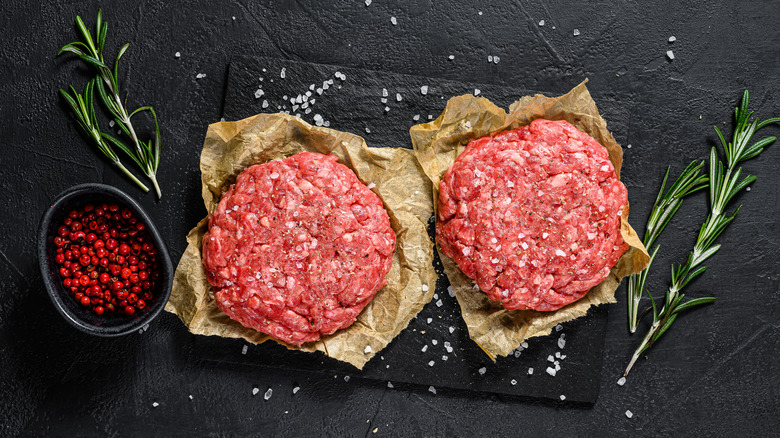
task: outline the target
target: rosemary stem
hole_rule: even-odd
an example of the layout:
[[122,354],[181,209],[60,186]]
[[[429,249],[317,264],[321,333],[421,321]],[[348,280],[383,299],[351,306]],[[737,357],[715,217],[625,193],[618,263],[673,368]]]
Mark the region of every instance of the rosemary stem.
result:
[[626,370],[624,372],[623,376],[627,376],[630,371],[635,363],[641,355],[642,352],[648,347],[651,340],[656,330],[661,326],[660,322],[655,322],[644,338],[642,342],[636,350],[633,355],[628,365]]
[[[144,192],[148,192],[149,188],[134,176],[119,160],[115,160],[113,163],[129,178],[141,188]],[[158,191],[159,194],[159,188]],[[156,187],[156,182],[155,185]]]
[[152,173],[148,174],[148,175],[153,184],[158,200],[161,199],[161,191],[156,178],[155,174]]

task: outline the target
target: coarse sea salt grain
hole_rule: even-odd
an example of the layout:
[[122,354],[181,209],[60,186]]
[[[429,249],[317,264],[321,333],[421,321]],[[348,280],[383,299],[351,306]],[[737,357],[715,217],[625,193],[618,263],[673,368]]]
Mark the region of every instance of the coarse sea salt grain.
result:
[[344,376],[344,380],[345,382],[349,382],[350,378],[350,376],[348,375],[346,376]]
[[422,349],[421,350],[422,352],[426,352],[428,349],[428,345],[424,345]]
[[447,361],[448,360],[448,356],[446,355],[442,355],[441,359],[444,361]]
[[628,409],[625,413],[626,417],[630,419],[631,418],[633,417],[633,413],[629,410]]
[[440,298],[437,302],[436,300],[436,305],[437,307],[441,307],[443,304],[443,302]]
[[580,35],[580,31],[578,29],[574,29],[573,31],[573,35],[575,36],[579,36]]
[[448,329],[449,333],[451,334],[455,331],[455,327],[450,326]]
[[670,36],[668,40],[671,43],[676,41],[676,37],[674,36]]
[[370,345],[367,345],[364,350],[364,353],[367,354],[372,352],[372,349]]
[[528,370],[528,374],[531,375],[533,375],[534,371],[534,368],[529,368]]
[[435,363],[435,362],[436,361],[432,360],[428,362],[428,366],[431,367],[433,367]]
[[558,256],[563,257],[567,254],[565,252],[559,249],[556,249],[555,254]]
[[566,396],[562,394],[560,396],[560,400],[563,401],[566,399]]
[[429,86],[428,85],[424,85],[420,87],[420,91],[422,95],[427,95],[427,94],[429,90]]
[[455,296],[454,291],[452,287],[453,286],[448,286],[447,288],[448,294],[451,296],[449,297],[453,297]]
[[435,346],[438,345],[438,340],[434,339],[430,342]]
[[455,58],[455,56],[453,55],[449,55],[448,58],[450,60],[454,60]]
[[272,395],[273,391],[270,387],[265,393],[264,396],[264,400],[266,400],[266,401],[270,399]]
[[401,100],[402,102],[402,97],[400,93],[396,93],[396,101],[400,102]]
[[269,104],[268,100],[264,100],[262,104],[262,107],[263,109],[268,108]]
[[300,389],[301,388],[297,386],[295,387],[294,387],[292,391],[294,393],[292,394],[297,394],[297,393]]
[[436,390],[434,386],[429,386],[428,391],[435,395],[436,394]]
[[252,394],[253,396],[257,394],[258,392],[259,394],[259,388],[255,387],[252,390]]
[[260,88],[255,91],[254,96],[257,100],[258,99],[264,95],[264,91]]
[[245,344],[242,348],[242,350],[241,354],[244,355],[246,354],[248,350],[248,346],[246,345]]
[[424,291],[424,292],[429,290],[429,288],[427,284],[423,284],[422,287],[422,291]]
[[669,60],[671,60],[675,59],[675,57],[673,51],[670,50],[666,52],[666,56],[667,56]]
[[480,375],[484,375],[486,372],[486,367],[481,367],[478,371],[478,372]]
[[618,379],[617,383],[619,386],[623,386],[626,382],[626,377],[622,377]]
[[416,121],[418,121],[420,119],[420,115],[418,114],[417,114],[413,116],[413,120]]
[[174,56],[177,58],[180,58],[181,57],[181,53],[180,52],[176,52]]
[[364,2],[366,7],[370,6],[372,2],[372,0],[365,0],[365,2]]
[[394,388],[393,384],[389,381],[387,382],[387,386],[389,389],[393,389]]
[[365,130],[366,133],[371,133],[371,132],[370,128],[366,127]]
[[390,20],[391,20],[391,22],[394,26],[397,25],[397,21],[396,17],[392,16]]
[[474,91],[474,95],[476,96],[480,94],[481,94],[481,90],[480,89],[476,89],[475,87]]
[[193,400],[193,396],[191,395],[188,396],[190,400]]
[[428,323],[426,324],[430,324],[432,322],[432,318],[427,318],[426,322]]
[[557,344],[560,349],[562,349],[564,348],[566,343],[565,339],[561,338],[559,340],[558,338]]
[[206,77],[206,74],[204,73],[199,73],[195,76],[197,80],[198,79],[201,79]]
[[556,375],[556,371],[555,369],[551,367],[547,367],[546,370],[546,371],[549,375],[554,377]]
[[286,76],[286,68],[282,68],[280,72],[280,78],[284,79]]
[[494,63],[497,64],[500,62],[500,57],[496,55],[493,58]]
[[538,24],[540,25],[538,26],[544,26],[545,24],[545,20],[540,20]]
[[368,190],[369,189],[372,189],[376,187],[375,183],[371,183],[367,185]]
[[494,56],[490,55],[488,57],[488,62],[491,63],[493,62],[493,57]]
[[517,380],[516,379],[512,379],[510,382],[513,386],[517,384]]
[[555,359],[554,358],[552,355],[548,355],[547,361],[552,362],[554,362]]

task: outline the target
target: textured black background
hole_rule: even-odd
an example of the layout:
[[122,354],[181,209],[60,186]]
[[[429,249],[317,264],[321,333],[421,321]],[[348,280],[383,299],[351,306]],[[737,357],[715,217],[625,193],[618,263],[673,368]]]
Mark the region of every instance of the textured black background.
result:
[[[0,425],[7,435],[215,435],[363,436],[378,427],[378,435],[406,436],[547,435],[592,435],[605,432],[653,434],[764,435],[777,430],[780,323],[778,288],[778,145],[743,167],[760,178],[738,201],[745,207],[721,240],[723,247],[704,276],[689,288],[692,295],[715,294],[719,302],[686,315],[634,370],[625,388],[614,384],[638,340],[625,334],[624,287],[618,290],[619,305],[611,305],[599,399],[591,409],[440,389],[436,396],[419,387],[387,389],[384,384],[203,359],[196,341],[173,315],[164,314],[144,333],[113,340],[93,338],[75,331],[58,316],[45,295],[35,261],[34,234],[42,210],[57,193],[78,182],[104,181],[135,195],[153,215],[176,261],[184,248],[184,233],[203,213],[197,164],[206,125],[222,117],[228,63],[236,55],[259,55],[560,93],[589,77],[589,87],[625,152],[623,176],[632,205],[632,222],[641,228],[667,163],[679,170],[689,160],[703,157],[714,142],[713,123],[731,129],[731,112],[744,88],[751,89],[753,108],[764,117],[780,114],[780,35],[778,2],[588,2],[429,2],[319,2],[95,2],[57,1],[41,5],[13,0],[2,3],[3,43],[0,47],[1,153],[0,201],[5,207],[0,232]],[[124,63],[124,82],[133,102],[153,104],[162,118],[164,149],[160,177],[165,196],[161,202],[142,194],[93,153],[76,134],[55,91],[70,82],[82,86],[88,70],[71,61],[52,57],[59,46],[74,39],[73,18],[79,12],[92,24],[97,7],[103,7],[110,24],[108,51],[113,53],[123,41],[132,42]],[[662,240],[663,249],[649,286],[659,292],[668,280],[668,265],[686,254],[706,206],[703,195],[688,201]],[[266,403],[260,396],[270,386],[274,396]],[[500,55],[500,64],[487,64],[487,55]],[[664,58],[670,48],[677,59]]]

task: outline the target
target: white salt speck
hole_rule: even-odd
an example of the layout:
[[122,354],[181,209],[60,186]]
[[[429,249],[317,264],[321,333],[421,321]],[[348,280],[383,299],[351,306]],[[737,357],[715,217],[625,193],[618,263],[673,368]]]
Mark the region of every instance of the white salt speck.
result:
[[204,73],[199,73],[196,75],[196,79],[201,79],[206,77],[206,74]]
[[543,233],[542,236],[543,239],[545,239],[550,235],[547,233]]
[[269,176],[271,179],[275,179],[279,178],[279,174],[275,172],[274,172],[269,175]]
[[462,249],[462,253],[464,256],[468,256],[471,250],[470,247],[465,247]]
[[556,352],[555,355],[555,357],[560,359],[561,357],[561,356],[560,352]]
[[234,16],[232,16],[232,20],[236,20],[236,17]]
[[499,259],[497,258],[493,258],[492,260],[491,258],[491,262],[494,264],[495,264],[499,263]]
[[513,386],[517,384],[517,380],[516,379],[512,379],[510,382]]
[[626,377],[622,377],[618,379],[617,383],[619,386],[623,386],[626,382]]
[[428,292],[429,288],[427,284],[423,284],[422,287],[422,291],[426,292],[427,290]]
[[558,332],[562,330],[563,328],[564,327],[560,324],[556,325],[555,328],[556,332]]
[[518,235],[518,239],[519,238],[521,239],[525,237],[524,233],[519,233]]
[[371,132],[370,128],[366,127],[365,130],[366,133],[371,133]]
[[547,361],[552,362],[554,362],[554,357],[552,355],[548,355]]
[[282,68],[280,72],[280,78],[284,79],[286,76],[286,68]]
[[372,189],[376,187],[375,183],[371,183],[367,185],[368,190],[369,189]]
[[315,124],[318,126],[322,126],[323,122],[323,117],[319,114],[315,114],[314,117]]
[[438,345],[438,340],[434,339],[430,342],[435,346]]
[[556,361],[554,365],[555,369],[556,372],[560,370],[561,368],[558,362]]
[[676,41],[676,37],[674,36],[670,36],[668,40],[671,43]]
[[263,109],[268,108],[269,104],[270,103],[266,100],[264,100],[262,104],[262,107]]
[[193,400],[193,396],[191,395],[188,396],[190,400]]
[[367,354],[372,352],[372,349],[370,345],[367,345],[364,350],[364,353]]
[[448,329],[448,330],[450,334],[454,333],[455,329],[454,327],[450,326]]
[[454,60],[455,58],[455,56],[453,55],[449,55],[448,58],[450,60]]
[[420,115],[418,114],[417,114],[413,116],[413,120],[416,121],[418,121],[420,119]]
[[181,57],[181,53],[180,52],[176,52],[174,56],[177,58],[180,58]]
[[437,307],[441,307],[443,304],[443,302],[440,298],[437,302],[436,300],[436,305]]
[[433,118],[433,117],[430,113],[428,116],[429,121],[430,120],[434,119]]
[[528,343],[526,342],[522,342],[521,345],[521,347],[525,349],[528,348]]
[[563,257],[567,254],[565,252],[559,249],[556,249],[555,254],[558,256]]
[[483,14],[483,12],[482,11],[478,11],[478,15],[482,16]]
[[533,368],[529,368],[528,370],[528,374],[531,375],[533,375],[534,370]]
[[565,339],[561,338],[559,340],[558,338],[557,344],[560,349],[562,349],[564,348],[566,343]]
[[420,89],[422,95],[427,95],[429,89],[428,85],[422,85]]
[[396,17],[392,16],[391,18],[391,22],[394,26],[397,25],[397,21]]
[[566,396],[562,394],[561,396],[560,394],[560,400],[563,401],[566,399]]
[[248,350],[248,346],[246,345],[244,345],[242,349],[242,355],[245,355],[246,354]]
[[476,96],[480,94],[481,94],[481,90],[480,89],[476,89],[475,87],[474,91],[474,95]]
[[481,367],[478,371],[478,372],[480,375],[484,375],[486,372],[486,367]]
[[316,92],[318,95],[322,95],[323,91],[323,88],[318,88],[317,87]]
[[438,300],[439,299],[438,294],[435,293],[433,296],[434,301],[435,300]]
[[633,417],[633,413],[629,410],[628,409],[625,413],[626,417],[630,419],[631,418]]
[[428,323],[426,324],[430,324],[432,322],[432,318],[427,318],[426,322]]
[[389,106],[385,106],[385,111],[387,112],[391,111],[390,110]]
[[471,128],[471,126],[472,126],[470,121],[466,121],[465,124],[465,125],[467,128]]
[[349,382],[350,378],[349,374],[348,376],[347,374],[345,377],[344,375],[344,380],[345,382]]
[[496,56],[493,57],[493,60],[495,64],[498,64],[500,61],[500,57],[496,55]]
[[114,120],[110,120],[109,122],[109,126],[112,127],[114,127],[115,123]]
[[545,24],[545,20],[540,20],[538,24],[540,25],[538,26],[544,26]]
[[488,62],[491,63],[493,62],[493,57],[494,56],[490,55],[488,57]]
[[455,296],[454,291],[452,288],[452,286],[448,286],[447,290],[449,295],[452,297],[454,297]]
[[574,29],[573,34],[574,36],[578,36],[580,35],[580,31],[578,29]]
[[400,93],[397,93],[396,96],[396,101],[400,102],[401,100],[402,102],[402,97]]
[[258,392],[259,394],[259,388],[255,387],[254,387],[252,391],[252,394],[253,396],[257,394]]
[[258,88],[254,94],[255,98],[258,99],[264,95],[264,91],[260,88],[259,89]]
[[566,359],[567,356],[565,355],[561,355],[560,358],[561,360]]
[[432,360],[428,362],[428,366],[431,367],[433,367],[435,363],[435,362],[436,361]]
[[427,351],[428,347],[428,345],[424,345],[422,349],[421,350],[423,353]]
[[270,399],[272,395],[273,391],[270,387],[265,393],[264,396],[264,400],[266,400],[266,401]]
[[630,145],[629,143],[627,146],[628,149],[631,149],[632,147],[631,143]]
[[441,359],[444,361],[447,361],[448,360],[448,356],[446,355],[442,355]]
[[491,243],[495,244],[496,242],[497,244],[497,240],[495,237],[491,239]]
[[528,245],[527,243],[523,242],[522,241],[521,246],[524,250],[527,250],[529,246]]
[[555,369],[551,367],[547,367],[546,371],[549,375],[554,377],[556,375],[556,371]]
[[365,2],[364,2],[366,7],[370,6],[372,2],[372,0],[365,0]]
[[428,391],[435,395],[436,394],[436,390],[434,386],[429,386]]
[[393,389],[394,388],[393,384],[389,381],[387,382],[387,386],[389,389]]
[[671,60],[675,59],[675,57],[673,51],[670,50],[666,52],[666,56]]
[[300,390],[300,389],[301,388],[297,386],[295,387],[294,387],[292,391],[294,395],[295,394]]
[[751,188],[749,187],[747,187],[746,190],[746,191],[750,192],[748,191],[751,191]]

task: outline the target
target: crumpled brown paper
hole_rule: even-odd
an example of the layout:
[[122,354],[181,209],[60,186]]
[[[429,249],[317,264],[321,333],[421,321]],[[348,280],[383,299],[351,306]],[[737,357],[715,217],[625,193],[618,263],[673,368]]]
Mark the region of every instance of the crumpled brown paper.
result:
[[[331,357],[351,364],[360,369],[406,327],[410,321],[432,297],[437,276],[432,265],[433,247],[427,231],[427,223],[433,212],[431,186],[411,150],[396,148],[370,148],[360,136],[325,128],[312,126],[298,118],[284,114],[261,114],[236,122],[220,122],[209,126],[201,156],[202,194],[208,213],[215,209],[221,195],[235,181],[238,174],[248,166],[306,151],[335,155],[366,184],[375,183],[373,190],[383,200],[398,241],[391,269],[387,275],[387,284],[364,309],[352,326],[316,341],[297,347],[278,341],[290,349],[298,349],[309,352],[320,351]],[[188,246],[180,261],[175,274],[171,296],[164,310],[177,314],[192,333],[244,339],[255,344],[274,338],[246,327],[229,318],[217,307],[201,261],[201,242],[209,221],[205,217],[187,236]],[[425,292],[422,285],[430,285]],[[372,348],[365,354],[367,345]]]
[[[555,98],[539,95],[524,97],[510,106],[509,113],[491,103],[488,99],[466,95],[451,98],[442,114],[434,121],[413,126],[410,130],[413,146],[419,162],[432,183],[432,194],[435,206],[438,196],[438,188],[443,174],[465,148],[469,141],[493,133],[526,125],[536,118],[567,121],[594,138],[608,150],[610,159],[619,175],[622,162],[622,150],[608,130],[583,82],[565,95]],[[642,270],[649,262],[648,254],[635,232],[628,223],[629,209],[625,207],[621,222],[621,234],[630,247],[613,268],[607,278],[580,300],[554,312],[541,312],[530,310],[507,310],[498,302],[491,301],[483,291],[473,289],[474,282],[461,272],[453,260],[439,252],[446,272],[457,298],[471,338],[494,360],[499,356],[506,356],[528,338],[549,334],[556,325],[585,315],[590,306],[615,302],[614,293],[622,277]]]

